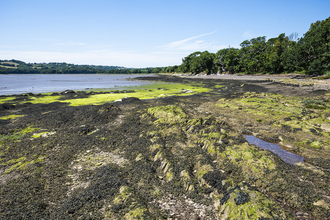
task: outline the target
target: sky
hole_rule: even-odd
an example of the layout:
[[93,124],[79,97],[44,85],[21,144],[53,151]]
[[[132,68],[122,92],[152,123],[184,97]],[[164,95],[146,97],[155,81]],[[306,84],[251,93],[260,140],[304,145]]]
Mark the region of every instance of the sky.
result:
[[221,49],[231,47],[240,48],[240,42],[264,35],[269,39],[277,36],[282,33],[289,34],[296,32],[300,38],[308,31],[310,24],[320,20],[326,20],[330,15],[330,0],[324,0],[217,0],[0,0],[0,60],[6,60],[15,59],[30,63],[55,62],[62,62],[78,64],[121,66],[132,68],[157,67],[180,65],[183,58],[196,51],[208,51],[214,53]]

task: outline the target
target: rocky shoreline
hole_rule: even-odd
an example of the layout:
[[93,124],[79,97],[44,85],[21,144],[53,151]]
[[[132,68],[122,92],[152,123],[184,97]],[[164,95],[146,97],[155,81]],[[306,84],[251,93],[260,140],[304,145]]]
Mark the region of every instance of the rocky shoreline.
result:
[[[306,80],[288,79],[261,79],[257,80],[198,77],[157,76],[138,79],[182,84],[187,87],[178,89],[177,94],[167,95],[168,88],[149,89],[144,92],[158,94],[158,98],[151,98],[136,90],[127,91],[120,94],[96,91],[92,93],[71,91],[61,94],[4,96],[0,97],[0,219],[330,219],[330,115],[329,88]],[[283,162],[278,155],[248,143],[242,134],[248,134],[273,143],[279,143],[283,149],[304,157],[306,161],[293,165]],[[115,103],[111,95],[119,98]],[[99,102],[96,106],[92,98]]]

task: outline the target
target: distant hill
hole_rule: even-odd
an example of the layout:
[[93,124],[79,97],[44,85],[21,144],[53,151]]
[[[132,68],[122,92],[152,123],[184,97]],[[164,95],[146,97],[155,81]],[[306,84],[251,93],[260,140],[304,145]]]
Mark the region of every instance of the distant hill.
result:
[[60,63],[53,62],[49,63],[26,63],[22,61],[13,59],[11,60],[0,60],[0,74],[75,74],[79,73],[86,74],[94,74],[98,73],[105,74],[125,74],[144,73],[144,74],[160,72],[162,68],[128,68],[120,66],[113,66],[91,65],[79,65],[64,63],[66,62]]
[[15,62],[7,61],[2,62],[0,63],[0,67],[7,68],[12,68],[16,69],[19,64]]

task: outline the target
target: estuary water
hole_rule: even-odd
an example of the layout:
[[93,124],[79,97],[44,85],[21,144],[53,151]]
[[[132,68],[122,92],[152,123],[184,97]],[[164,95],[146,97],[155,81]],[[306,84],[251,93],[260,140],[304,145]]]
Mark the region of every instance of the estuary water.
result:
[[0,95],[10,95],[28,93],[58,92],[66,90],[83,90],[103,88],[104,89],[119,89],[123,87],[130,86],[139,86],[145,84],[151,84],[152,82],[139,81],[135,80],[128,80],[135,77],[148,76],[152,75],[137,75],[131,74],[127,75],[105,74],[10,74],[8,75],[0,75]]

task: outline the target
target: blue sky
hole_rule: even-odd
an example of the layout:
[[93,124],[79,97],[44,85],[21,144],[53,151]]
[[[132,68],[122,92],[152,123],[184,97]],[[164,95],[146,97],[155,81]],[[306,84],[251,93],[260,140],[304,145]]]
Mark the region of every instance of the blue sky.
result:
[[16,59],[28,62],[63,62],[79,64],[112,65],[130,67],[150,67],[176,65],[181,64],[182,58],[196,51],[203,51],[216,52],[221,49],[229,46],[239,48],[239,44],[245,40],[260,36],[275,37],[282,33],[290,34],[296,31],[301,38],[308,30],[311,23],[328,18],[330,14],[330,0],[280,0],[274,1],[268,0],[199,0],[55,0],[0,0],[0,59]]

